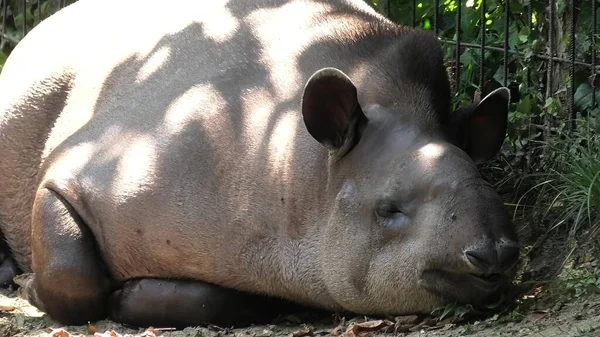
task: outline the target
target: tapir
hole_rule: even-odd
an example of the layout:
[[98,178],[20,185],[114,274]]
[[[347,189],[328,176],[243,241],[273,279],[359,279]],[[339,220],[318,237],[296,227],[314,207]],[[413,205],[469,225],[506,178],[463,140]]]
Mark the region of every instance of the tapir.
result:
[[510,91],[502,86],[475,102],[455,109],[441,45],[432,31],[396,25],[361,0],[171,0],[80,0],[40,23],[15,47],[0,76],[0,223],[6,244],[0,274],[6,282],[19,272],[33,275],[23,287],[28,300],[51,318],[63,324],[82,324],[107,317],[124,323],[192,325],[219,322],[238,324],[251,316],[287,303],[328,311],[373,315],[425,314],[451,301],[481,305],[498,301],[514,278],[520,252],[516,231],[501,197],[480,173],[479,165],[495,158],[503,144],[507,129]]

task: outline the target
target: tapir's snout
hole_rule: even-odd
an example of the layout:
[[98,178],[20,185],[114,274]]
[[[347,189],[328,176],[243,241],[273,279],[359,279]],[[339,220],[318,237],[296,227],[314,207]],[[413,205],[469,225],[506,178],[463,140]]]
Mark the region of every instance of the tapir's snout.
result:
[[466,246],[462,251],[461,266],[426,269],[421,274],[421,284],[426,288],[440,295],[444,298],[474,305],[486,305],[492,302],[498,302],[498,298],[503,298],[502,293],[509,284],[514,274],[515,267],[519,259],[520,249],[517,242],[507,239],[502,239],[497,241],[489,240],[482,240]]
[[518,244],[512,240],[504,239],[496,242],[489,240],[484,242],[469,246],[464,249],[464,255],[467,262],[474,271],[474,274],[486,276],[497,274],[504,274],[515,266],[518,260],[520,251]]
[[[463,251],[465,261],[468,266],[473,272],[466,278],[470,279],[467,284],[472,284],[475,295],[471,301],[474,304],[486,304],[501,297],[501,292],[511,279],[513,275],[514,268],[519,260],[520,250],[518,243],[512,240],[503,239],[498,241],[488,240],[482,243],[469,246]],[[467,286],[464,291],[468,291]]]

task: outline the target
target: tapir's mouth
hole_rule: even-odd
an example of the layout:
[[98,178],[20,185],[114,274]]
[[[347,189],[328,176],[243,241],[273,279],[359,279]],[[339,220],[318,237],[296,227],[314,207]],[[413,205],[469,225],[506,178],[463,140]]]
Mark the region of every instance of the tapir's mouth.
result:
[[493,289],[500,286],[506,282],[506,278],[503,274],[495,273],[493,274],[480,275],[476,274],[469,274],[474,280],[474,282],[479,282],[479,284],[489,289]]
[[443,300],[448,300],[457,301],[466,304],[471,304],[475,306],[480,306],[487,305],[493,302],[498,302],[498,299],[509,283],[509,277],[503,274],[480,275],[467,273],[458,273],[437,269],[424,270],[421,276],[421,283],[424,288],[441,296]]

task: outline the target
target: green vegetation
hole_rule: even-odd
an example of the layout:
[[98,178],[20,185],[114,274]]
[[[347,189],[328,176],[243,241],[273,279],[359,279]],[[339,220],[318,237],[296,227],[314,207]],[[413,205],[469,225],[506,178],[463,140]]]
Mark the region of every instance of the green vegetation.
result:
[[[579,126],[578,131],[572,135],[563,132],[554,137],[549,138],[546,142],[542,143],[547,153],[547,161],[553,165],[547,165],[547,172],[536,174],[525,175],[520,179],[540,182],[529,191],[536,196],[536,204],[538,211],[532,212],[539,215],[541,220],[548,220],[552,225],[551,229],[564,227],[568,239],[584,236],[591,239],[596,239],[600,230],[600,129],[597,118],[591,116],[585,120],[580,120],[580,124],[587,124],[583,127]],[[527,193],[520,198],[527,199]]]
[[[29,0],[25,1],[19,0],[0,0],[0,71],[11,51],[27,32],[31,30],[34,26],[54,13],[59,9],[61,5],[73,3],[76,0]],[[6,17],[4,17],[4,10],[5,1],[8,5],[6,12]]]

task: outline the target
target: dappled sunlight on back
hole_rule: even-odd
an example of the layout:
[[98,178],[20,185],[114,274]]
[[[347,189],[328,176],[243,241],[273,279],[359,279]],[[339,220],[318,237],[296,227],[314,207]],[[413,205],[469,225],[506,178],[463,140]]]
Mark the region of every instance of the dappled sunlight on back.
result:
[[95,153],[96,145],[93,143],[80,143],[60,155],[55,161],[69,167],[69,171],[55,169],[51,169],[52,175],[55,180],[67,179],[78,173],[91,159]]
[[170,55],[171,51],[168,46],[163,46],[150,56],[146,62],[139,71],[136,79],[136,83],[142,82],[148,79],[154,72],[159,70],[168,59]]
[[445,150],[444,149],[441,145],[433,143],[430,143],[425,145],[419,149],[420,157],[427,161],[431,161],[432,162],[443,155]]
[[116,190],[114,192],[120,202],[125,202],[130,198],[149,189],[156,180],[155,163],[157,157],[154,138],[147,136],[138,136],[128,145],[119,158],[117,166],[114,186]]
[[261,153],[259,153],[260,148],[265,136],[265,131],[270,121],[275,104],[274,99],[267,89],[263,88],[251,88],[244,91],[241,97],[243,116],[245,121],[240,137],[244,143],[248,145],[248,152],[251,160]]
[[200,13],[200,18],[203,22],[204,33],[208,38],[218,42],[223,42],[230,38],[235,33],[239,26],[238,20],[232,16],[229,10],[225,8],[228,2],[226,1],[206,1],[206,4]]
[[217,104],[213,102],[224,102],[223,98],[213,85],[207,84],[199,84],[189,89],[170,104],[166,111],[164,119],[165,124],[164,126],[169,133],[175,134],[181,131],[188,124],[193,121],[202,121],[209,123],[212,118],[217,117],[218,113],[223,109],[225,103]]
[[278,120],[269,140],[269,164],[273,171],[274,176],[282,176],[284,181],[289,169],[291,161],[293,141],[295,137],[298,124],[298,116],[291,111],[284,112]]

